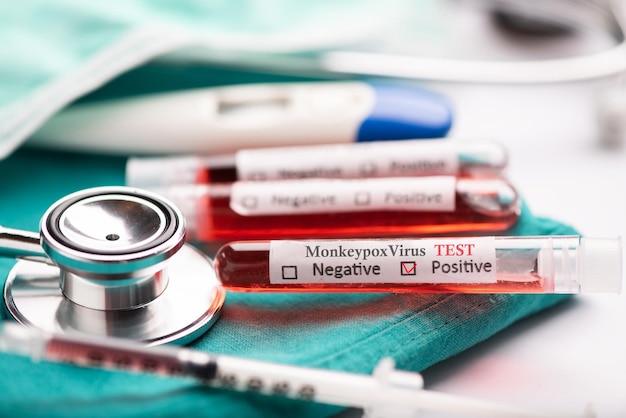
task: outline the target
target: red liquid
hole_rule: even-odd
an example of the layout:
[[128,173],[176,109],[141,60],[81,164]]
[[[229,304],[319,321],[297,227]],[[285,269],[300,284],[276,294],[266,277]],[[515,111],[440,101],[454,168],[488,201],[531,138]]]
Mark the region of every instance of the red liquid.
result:
[[250,242],[224,245],[215,255],[215,267],[219,280],[227,290],[247,292],[379,292],[406,293],[416,292],[461,293],[551,293],[551,288],[545,284],[543,279],[535,273],[530,265],[535,263],[531,260],[502,260],[496,266],[498,278],[498,282],[486,284],[414,283],[322,283],[293,284],[289,283],[274,284],[270,283],[269,270],[269,242]]
[[108,343],[105,347],[102,342],[97,345],[89,342],[71,341],[66,341],[57,338],[50,341],[46,350],[46,356],[57,361],[76,364],[82,366],[152,373],[166,375],[182,375],[183,371],[177,358],[171,354],[163,354],[156,349],[147,354],[138,348],[118,347]]
[[237,171],[234,165],[216,165],[214,166],[206,167],[199,171],[197,179],[197,184],[222,183],[231,183],[237,181],[238,179]]
[[[501,207],[493,208],[497,198],[486,193],[480,196],[463,194],[457,190],[456,197],[456,210],[451,212],[423,211],[402,211],[382,210],[328,213],[243,216],[230,209],[230,185],[211,185],[209,193],[194,203],[199,205],[197,212],[207,214],[197,216],[195,229],[189,228],[189,239],[198,242],[225,241],[248,239],[333,238],[408,236],[474,232],[479,231],[502,231],[512,226],[519,218],[519,202],[517,198]],[[481,210],[480,205],[487,201],[488,210]],[[478,203],[470,204],[472,198]]]
[[[232,165],[216,163],[199,170],[196,177],[196,184],[204,184],[231,183],[239,180],[238,173],[234,163]],[[504,166],[490,166],[484,167],[480,164],[464,163],[460,163],[458,169],[456,176],[460,178],[466,177],[485,176],[485,177],[496,176],[503,170]],[[441,175],[437,171],[430,174],[431,175]],[[429,174],[427,173],[421,175],[424,176]]]

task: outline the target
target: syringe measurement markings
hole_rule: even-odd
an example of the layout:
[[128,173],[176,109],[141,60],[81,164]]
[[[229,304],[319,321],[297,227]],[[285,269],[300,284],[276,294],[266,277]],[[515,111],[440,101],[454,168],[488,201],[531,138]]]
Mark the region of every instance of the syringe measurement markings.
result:
[[157,347],[148,354],[131,348],[121,348],[113,346],[102,347],[85,342],[77,342],[67,343],[61,340],[54,339],[49,342],[45,352],[49,358],[84,366],[133,371],[175,376],[187,375],[205,380],[212,380],[215,375],[215,366],[207,362],[203,364],[191,363],[187,361],[182,361],[170,352],[162,352]]
[[52,339],[47,346],[46,353],[49,358],[78,365],[149,373],[172,376],[184,376],[196,379],[207,385],[229,389],[277,395],[311,401],[315,398],[316,391],[314,385],[303,383],[299,385],[291,384],[288,380],[280,379],[269,381],[260,376],[238,377],[236,373],[220,372],[219,359],[205,355],[194,354],[187,357],[192,352],[182,349],[175,355],[169,350],[163,350],[158,347],[152,348],[150,356],[142,351],[129,348],[120,348],[115,346],[103,347],[98,347],[86,342],[74,342],[68,344],[61,340]]
[[[262,377],[256,376],[251,376],[241,379],[234,373],[223,373],[218,371],[215,379],[212,383],[212,386],[241,391],[248,391],[266,394],[269,394],[312,401],[315,397],[316,391],[314,385],[305,383],[298,385],[293,385],[287,380],[266,381]],[[218,370],[219,368],[219,360],[218,362]]]

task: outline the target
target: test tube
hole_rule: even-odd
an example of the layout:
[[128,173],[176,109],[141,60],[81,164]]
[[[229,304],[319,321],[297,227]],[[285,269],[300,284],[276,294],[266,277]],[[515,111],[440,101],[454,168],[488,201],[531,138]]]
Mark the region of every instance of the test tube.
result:
[[474,237],[356,240],[284,240],[235,242],[227,244],[218,250],[215,257],[215,266],[218,278],[225,288],[232,291],[263,292],[392,292],[539,293],[620,292],[622,280],[622,252],[620,239],[605,239],[574,236],[542,236],[528,237],[483,236]]
[[233,182],[239,180],[279,180],[309,178],[349,178],[446,175],[467,176],[496,176],[506,168],[508,156],[505,149],[499,142],[487,140],[454,140],[448,139],[394,141],[252,149],[242,150],[230,155],[141,158],[129,158],[126,169],[126,182],[128,186],[148,188],[178,184]]
[[502,178],[458,178],[454,176],[434,176],[430,177],[396,177],[365,179],[315,179],[225,183],[221,184],[180,186],[153,190],[171,200],[181,211],[186,218],[188,239],[195,242],[230,241],[240,239],[328,238],[368,236],[385,236],[504,230],[514,224],[520,214],[520,201],[516,190]]
[[189,378],[205,385],[236,391],[283,397],[347,407],[364,408],[368,417],[416,416],[420,411],[429,410],[479,417],[539,418],[557,417],[552,414],[424,390],[422,376],[418,373],[395,370],[393,359],[384,358],[374,370],[373,376],[351,373],[294,366],[252,360],[234,356],[214,355],[200,351],[170,346],[146,347],[127,340],[69,335],[54,335],[6,321],[0,325],[0,351],[29,357],[36,361],[43,359],[82,366],[123,370]]

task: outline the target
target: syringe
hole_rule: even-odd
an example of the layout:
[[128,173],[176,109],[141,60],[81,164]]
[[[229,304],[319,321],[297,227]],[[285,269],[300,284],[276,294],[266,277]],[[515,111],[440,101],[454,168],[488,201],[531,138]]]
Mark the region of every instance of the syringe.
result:
[[[270,396],[279,396],[346,407],[362,408],[367,418],[416,416],[419,411],[429,410],[478,417],[564,417],[573,415],[556,415],[496,404],[490,402],[458,397],[423,389],[423,379],[419,373],[395,370],[393,359],[384,358],[375,369],[373,376],[279,364],[221,355],[214,355],[201,351],[170,346],[147,347],[132,341],[110,338],[57,335],[47,333],[6,321],[0,325],[0,351],[27,356],[36,361],[42,359],[82,366],[123,370],[189,378],[206,385],[243,392],[252,392]],[[589,417],[594,415],[589,411],[577,417]]]

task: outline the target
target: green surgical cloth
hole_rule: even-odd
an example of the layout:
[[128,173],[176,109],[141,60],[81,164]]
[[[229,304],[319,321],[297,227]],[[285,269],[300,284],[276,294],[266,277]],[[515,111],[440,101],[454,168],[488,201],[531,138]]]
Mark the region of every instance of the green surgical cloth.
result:
[[[399,17],[428,24],[433,2],[341,0],[310,2],[282,1],[154,1],[150,0],[91,2],[72,0],[1,2],[0,8],[0,158],[11,155],[0,163],[0,225],[37,231],[40,217],[50,204],[67,194],[86,187],[123,184],[125,159],[74,154],[14,150],[49,117],[74,100],[105,99],[110,97],[241,82],[281,81],[287,79],[270,75],[254,76],[235,71],[214,71],[201,63],[243,58],[254,62],[257,53],[301,53],[358,41],[383,28],[378,23]],[[420,371],[484,340],[518,320],[564,300],[567,296],[541,295],[243,294],[229,293],[222,315],[211,330],[191,346],[200,350],[290,364],[369,374],[382,357],[392,356],[400,369]],[[210,389],[177,379],[73,367],[0,354],[0,416],[40,417],[161,417],[196,416],[217,417],[328,416],[340,411],[338,407]],[[576,231],[554,221],[536,218],[525,209],[518,224],[508,235],[568,234]],[[15,260],[0,259],[0,276],[3,281]],[[194,66],[181,65],[185,57],[195,57]]]
[[48,119],[64,107],[128,71],[156,59],[176,65],[191,61],[218,63],[253,63],[279,69],[281,57],[312,54],[316,51],[353,44],[375,37],[399,19],[422,23],[432,29],[429,17],[439,9],[434,0],[423,0],[418,3],[406,0],[322,0],[311,2],[288,0],[233,0],[229,1],[167,0],[110,0],[99,2],[72,0],[0,1],[0,159],[10,154]]
[[[393,357],[399,369],[421,371],[486,339],[524,317],[541,311],[565,299],[566,295],[384,294],[262,294],[228,293],[221,317],[211,329],[191,346],[200,350],[288,364],[369,374],[382,357]],[[82,368],[42,361],[35,363],[28,359],[0,353],[0,416],[41,417],[167,417],[171,416],[226,417],[313,417],[328,416],[341,411],[339,407],[204,388],[191,382],[177,379]],[[0,163],[0,197],[0,225],[36,230],[41,216],[49,205],[66,194],[86,187],[123,184],[124,159],[61,153],[21,150]],[[553,221],[534,217],[525,207],[520,220],[508,235],[567,234],[577,233],[573,229]],[[0,259],[0,277],[5,278],[14,260]]]

